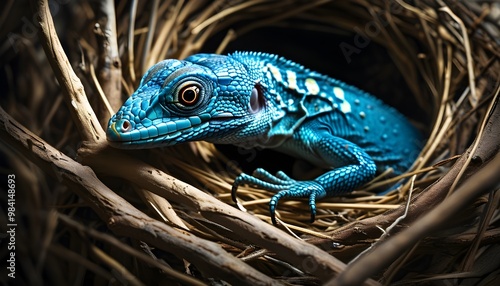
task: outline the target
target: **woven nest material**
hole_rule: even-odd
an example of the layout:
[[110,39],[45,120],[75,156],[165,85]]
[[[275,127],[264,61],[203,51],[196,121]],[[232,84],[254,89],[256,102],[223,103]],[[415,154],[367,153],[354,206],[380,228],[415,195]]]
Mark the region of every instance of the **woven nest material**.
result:
[[[32,0],[28,12],[25,1],[3,1],[0,14],[1,58],[2,66],[0,125],[3,181],[1,231],[10,230],[0,252],[5,260],[15,253],[14,268],[3,269],[0,281],[20,285],[130,284],[135,285],[261,284],[334,285],[420,284],[443,285],[496,285],[500,280],[499,176],[500,164],[500,110],[497,103],[500,90],[500,4],[493,1],[394,1],[368,0],[342,1],[131,1],[75,2]],[[251,172],[254,167],[291,171],[292,159],[262,150],[244,150],[200,142],[153,150],[121,151],[108,147],[102,127],[137,85],[146,68],[164,58],[182,58],[197,52],[225,53],[237,50],[252,50],[278,54],[369,91],[403,112],[425,135],[422,150],[410,171],[396,178],[383,174],[349,195],[319,201],[317,220],[310,224],[308,204],[302,199],[280,201],[277,227],[270,224],[268,205],[272,193],[245,185],[238,190],[239,209],[230,198],[232,181],[242,171]],[[382,196],[375,192],[397,186]]]

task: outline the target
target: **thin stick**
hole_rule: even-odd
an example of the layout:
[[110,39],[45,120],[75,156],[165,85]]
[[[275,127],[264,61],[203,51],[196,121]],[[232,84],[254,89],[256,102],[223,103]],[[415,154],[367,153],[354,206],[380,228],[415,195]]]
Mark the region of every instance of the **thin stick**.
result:
[[127,36],[128,42],[127,46],[128,64],[128,68],[131,79],[133,83],[136,81],[135,69],[134,64],[134,36],[135,24],[138,0],[132,0],[132,2],[130,8],[130,14],[128,31]]
[[105,139],[105,134],[94,112],[87,99],[82,83],[75,73],[60,43],[50,12],[47,0],[31,0],[31,5],[33,10],[33,14],[39,22],[37,26],[40,32],[41,42],[48,60],[61,87],[63,92],[65,101],[70,109],[77,130],[80,134],[82,141],[92,142],[96,143],[99,142],[103,143]]

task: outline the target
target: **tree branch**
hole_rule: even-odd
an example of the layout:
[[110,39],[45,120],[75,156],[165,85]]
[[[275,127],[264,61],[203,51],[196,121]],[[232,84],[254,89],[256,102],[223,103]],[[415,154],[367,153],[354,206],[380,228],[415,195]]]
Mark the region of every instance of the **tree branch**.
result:
[[[169,200],[175,202],[199,213],[210,221],[218,223],[231,230],[241,239],[272,251],[280,258],[301,269],[316,276],[324,281],[341,272],[345,268],[345,264],[318,248],[308,243],[294,238],[282,231],[262,221],[250,214],[241,211],[218,200],[212,196],[157,169],[140,160],[134,158],[123,151],[110,148],[96,152],[96,147],[83,145],[79,151],[79,155],[87,165],[93,166],[94,170],[99,173],[122,178]],[[369,280],[366,285],[377,285],[375,281]]]
[[233,283],[243,283],[247,285],[266,284],[280,284],[228,253],[219,245],[211,241],[199,238],[187,232],[171,227],[144,214],[111,190],[98,179],[91,168],[81,165],[33,134],[7,114],[4,110],[0,107],[0,138],[8,146],[25,156],[32,162],[49,174],[57,178],[86,201],[115,234],[121,235],[143,241],[187,259],[194,264],[209,277],[217,276]]
[[75,73],[60,43],[50,12],[47,0],[30,0],[34,16],[39,20],[38,26],[40,34],[40,41],[43,47],[48,60],[62,89],[65,101],[70,110],[73,120],[83,141],[96,142],[105,142],[105,134],[100,124],[87,99],[82,83]]
[[463,185],[441,204],[432,210],[408,228],[379,245],[358,260],[351,264],[336,278],[327,284],[330,285],[359,285],[367,278],[377,273],[394,261],[406,250],[412,245],[416,244],[421,239],[446,226],[450,219],[459,212],[467,207],[476,198],[486,193],[500,189],[500,181],[498,177],[498,170],[500,170],[500,155],[497,153],[494,159],[485,166],[477,173],[466,181]]
[[[117,111],[123,102],[121,95],[121,77],[122,79],[121,63],[118,48],[116,28],[115,8],[114,1],[110,0],[100,1],[96,4],[99,24],[95,30],[97,35],[99,52],[99,63],[97,72],[100,84],[113,111]],[[106,124],[111,115],[108,111],[104,104],[99,104],[102,106],[99,118],[101,118],[101,122]]]

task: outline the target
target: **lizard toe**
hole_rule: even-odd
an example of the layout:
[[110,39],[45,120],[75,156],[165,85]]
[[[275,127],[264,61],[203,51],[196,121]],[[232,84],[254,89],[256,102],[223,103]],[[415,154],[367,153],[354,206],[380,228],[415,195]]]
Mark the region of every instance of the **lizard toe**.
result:
[[313,181],[295,181],[294,185],[288,186],[283,186],[287,188],[280,191],[272,197],[269,203],[269,207],[273,224],[276,224],[275,216],[275,212],[277,208],[278,202],[281,198],[304,197],[309,197],[309,204],[311,215],[311,222],[315,221],[316,211],[316,199],[326,196],[326,192],[324,187],[317,182]]

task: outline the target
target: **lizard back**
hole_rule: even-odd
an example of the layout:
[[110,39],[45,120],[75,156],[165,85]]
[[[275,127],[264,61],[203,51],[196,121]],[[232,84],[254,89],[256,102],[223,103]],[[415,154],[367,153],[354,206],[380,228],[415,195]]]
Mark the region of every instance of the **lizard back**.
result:
[[284,145],[283,151],[299,157],[304,157],[318,166],[322,163],[311,159],[311,154],[304,155],[304,150],[295,147],[293,141],[284,142],[299,129],[304,126],[318,130],[325,129],[327,133],[343,138],[356,144],[367,152],[377,164],[378,169],[382,171],[389,167],[393,168],[396,174],[406,171],[412,164],[420,150],[421,136],[414,126],[398,111],[372,95],[353,86],[311,70],[291,61],[271,55],[258,53],[237,53],[232,55],[238,60],[247,63],[247,67],[262,70],[262,84],[266,86],[268,94],[277,98],[276,103],[279,107],[273,120],[273,124],[268,134],[268,147]]

